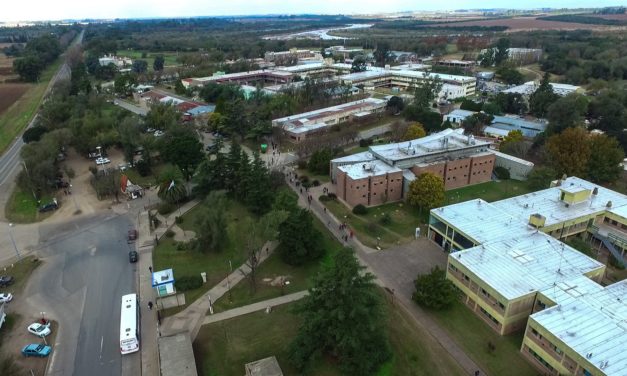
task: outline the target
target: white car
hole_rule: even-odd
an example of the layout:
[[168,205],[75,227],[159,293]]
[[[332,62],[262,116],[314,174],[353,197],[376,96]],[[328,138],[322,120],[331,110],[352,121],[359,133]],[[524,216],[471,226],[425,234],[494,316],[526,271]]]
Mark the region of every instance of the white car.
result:
[[34,324],[29,325],[27,329],[29,332],[39,337],[43,337],[47,336],[51,334],[50,325],[50,324],[32,323]]
[[0,303],[4,302],[5,303],[9,302],[11,301],[13,297],[11,293],[0,293]]
[[154,137],[159,137],[164,135],[164,132],[160,130],[156,130],[154,133]]
[[107,164],[111,162],[110,159],[106,158],[100,158],[96,159],[96,164],[99,165]]

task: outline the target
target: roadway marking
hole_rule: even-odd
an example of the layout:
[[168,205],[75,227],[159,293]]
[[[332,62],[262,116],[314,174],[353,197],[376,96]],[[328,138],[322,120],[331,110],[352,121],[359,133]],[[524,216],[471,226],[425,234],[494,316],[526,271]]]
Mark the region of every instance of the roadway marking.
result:
[[96,252],[97,248],[96,250],[96,247],[92,247],[94,248],[91,248],[90,253],[91,256],[94,256]]
[[100,352],[99,359],[102,360],[103,343],[104,338],[103,336],[101,337]]

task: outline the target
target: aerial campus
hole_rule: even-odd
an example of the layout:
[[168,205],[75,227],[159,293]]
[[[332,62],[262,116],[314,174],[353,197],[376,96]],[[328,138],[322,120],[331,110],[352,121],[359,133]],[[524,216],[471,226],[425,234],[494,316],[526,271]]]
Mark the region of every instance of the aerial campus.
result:
[[0,16],[0,261],[0,376],[205,376],[360,375],[627,376],[627,8],[613,3],[581,1],[571,10],[558,1],[510,3],[457,0],[447,4],[359,1],[232,2],[221,4],[191,0],[177,8],[161,0],[130,5],[117,0],[101,4],[36,1],[8,6]]

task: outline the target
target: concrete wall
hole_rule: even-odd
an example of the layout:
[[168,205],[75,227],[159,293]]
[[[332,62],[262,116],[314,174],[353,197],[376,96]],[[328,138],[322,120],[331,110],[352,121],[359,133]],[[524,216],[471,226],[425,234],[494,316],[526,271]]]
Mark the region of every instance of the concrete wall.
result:
[[526,180],[529,174],[532,170],[534,166],[532,163],[526,163],[518,162],[517,160],[508,158],[505,154],[500,153],[495,155],[495,159],[494,166],[502,167],[508,170],[510,174],[510,178],[516,180]]

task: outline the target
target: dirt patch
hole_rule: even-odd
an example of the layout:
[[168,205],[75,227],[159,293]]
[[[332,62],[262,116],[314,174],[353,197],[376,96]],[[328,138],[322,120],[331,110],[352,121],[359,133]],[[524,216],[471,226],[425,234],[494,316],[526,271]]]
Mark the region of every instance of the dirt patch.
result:
[[533,17],[519,17],[521,18],[500,19],[496,19],[476,21],[461,22],[447,25],[448,24],[438,24],[433,26],[483,26],[487,27],[494,26],[504,26],[508,27],[508,31],[535,30],[565,30],[588,29],[595,29],[604,28],[605,26],[601,25],[597,25],[552,21],[540,20]]
[[15,84],[5,83],[0,85],[0,115],[9,108],[14,103],[27,91],[30,86],[29,84]]
[[[35,344],[44,343],[44,340],[37,337],[27,331],[27,327],[34,322],[38,322],[41,317],[33,316],[26,317],[13,314],[13,320],[10,331],[3,336],[3,342],[8,345],[2,347],[2,354],[12,356],[15,360],[18,368],[26,372],[26,370],[32,370],[35,375],[43,375],[46,370],[48,358],[29,357],[24,357],[21,353],[21,349],[28,344]],[[54,352],[54,346],[56,334],[58,328],[58,324],[52,320],[51,325],[52,334],[45,338],[45,343],[52,346]]]

